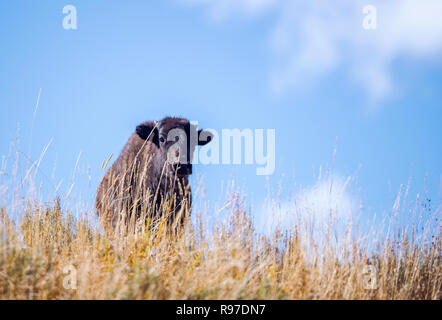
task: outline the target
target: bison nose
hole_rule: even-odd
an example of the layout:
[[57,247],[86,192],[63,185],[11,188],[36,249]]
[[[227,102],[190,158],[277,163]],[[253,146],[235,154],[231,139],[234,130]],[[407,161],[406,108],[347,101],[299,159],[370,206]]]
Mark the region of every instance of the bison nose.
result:
[[183,164],[179,166],[177,171],[178,175],[184,176],[191,175],[192,173],[192,165],[190,164]]
[[186,165],[185,166],[185,170],[187,175],[191,175],[192,173],[192,165],[190,164]]

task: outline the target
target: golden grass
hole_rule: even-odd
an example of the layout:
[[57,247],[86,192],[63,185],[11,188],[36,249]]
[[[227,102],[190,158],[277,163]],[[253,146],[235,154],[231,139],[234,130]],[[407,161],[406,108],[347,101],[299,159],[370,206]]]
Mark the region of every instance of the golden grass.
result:
[[[254,212],[246,210],[241,194],[231,192],[223,208],[228,211],[226,219],[219,220],[212,212],[194,212],[195,222],[189,222],[178,232],[171,230],[165,219],[148,219],[137,228],[125,228],[134,232],[107,237],[93,222],[94,210],[81,214],[62,209],[58,199],[43,206],[35,194],[34,179],[39,168],[41,157],[38,163],[26,168],[25,174],[19,175],[19,160],[15,161],[8,181],[4,180],[6,170],[2,163],[0,177],[0,299],[441,299],[442,287],[440,220],[440,206],[426,218],[433,222],[431,232],[423,237],[420,223],[404,226],[399,225],[386,234],[355,232],[351,238],[346,231],[335,236],[345,240],[342,247],[335,246],[329,234],[321,244],[300,221],[284,233],[277,228],[269,234],[260,233],[255,228]],[[161,207],[168,212],[171,205],[166,204]],[[215,221],[207,221],[210,215],[215,217]]]
[[[15,222],[9,217],[5,208],[1,208],[0,229],[0,299],[7,299],[441,299],[442,274],[440,264],[441,246],[440,237],[435,237],[431,243],[419,243],[409,240],[405,231],[398,230],[394,241],[386,237],[370,254],[368,249],[357,242],[349,243],[350,248],[341,255],[331,247],[309,251],[301,245],[302,234],[294,227],[292,232],[283,233],[276,231],[269,237],[254,231],[252,218],[245,211],[239,195],[232,194],[229,218],[224,224],[215,222],[210,230],[194,227],[204,222],[200,216],[196,224],[188,223],[180,235],[170,231],[164,221],[142,228],[139,232],[109,240],[85,218],[76,219],[67,211],[61,212],[58,201],[44,207],[28,202],[24,208],[22,218]],[[376,273],[376,288],[371,288],[367,280],[367,266],[374,266]]]

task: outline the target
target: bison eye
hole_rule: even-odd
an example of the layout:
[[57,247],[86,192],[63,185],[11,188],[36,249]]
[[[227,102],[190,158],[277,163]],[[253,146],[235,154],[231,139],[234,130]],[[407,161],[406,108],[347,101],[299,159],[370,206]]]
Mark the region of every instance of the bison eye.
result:
[[175,138],[175,142],[176,142],[180,139],[179,138],[177,135]]
[[160,137],[160,142],[163,143],[164,143],[165,140],[164,137]]

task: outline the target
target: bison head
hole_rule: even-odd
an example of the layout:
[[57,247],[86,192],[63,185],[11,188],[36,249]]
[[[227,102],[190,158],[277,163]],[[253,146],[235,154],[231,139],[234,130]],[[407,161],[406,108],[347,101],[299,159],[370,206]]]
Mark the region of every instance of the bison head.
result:
[[194,150],[197,145],[203,146],[210,142],[214,136],[209,131],[200,129],[199,131],[196,126],[190,123],[187,119],[171,117],[167,117],[162,120],[157,122],[145,122],[137,126],[136,132],[141,139],[151,141],[157,148],[156,161],[159,161],[161,166],[167,162],[167,174],[176,174],[180,177],[184,177],[192,174],[192,162]]

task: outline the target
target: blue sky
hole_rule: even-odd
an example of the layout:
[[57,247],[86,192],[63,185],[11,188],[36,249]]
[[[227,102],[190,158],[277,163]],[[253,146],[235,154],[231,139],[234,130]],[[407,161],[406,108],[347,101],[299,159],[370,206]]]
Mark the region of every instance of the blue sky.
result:
[[[0,107],[0,155],[6,155],[20,127],[20,148],[34,160],[38,159],[43,148],[52,140],[38,175],[49,185],[56,185],[62,180],[60,192],[68,192],[78,155],[81,151],[77,175],[90,176],[90,182],[76,184],[75,189],[91,198],[103,172],[100,163],[113,152],[115,158],[138,123],[172,114],[199,121],[199,126],[219,130],[223,128],[276,129],[276,170],[272,176],[257,176],[253,165],[211,165],[195,167],[193,181],[200,175],[204,183],[206,198],[212,204],[222,198],[227,183],[232,177],[255,208],[260,208],[267,193],[267,184],[275,194],[280,184],[285,196],[314,186],[320,167],[332,167],[340,182],[352,177],[352,196],[368,213],[391,209],[401,184],[406,185],[412,177],[411,200],[418,193],[426,192],[435,205],[440,205],[442,114],[442,24],[432,14],[441,6],[437,1],[430,1],[424,6],[408,0],[379,4],[377,29],[369,31],[362,28],[364,0],[348,5],[343,1],[306,3],[268,0],[250,1],[129,1],[19,1],[0,3]],[[63,30],[63,6],[71,4],[77,8],[78,30]],[[33,116],[40,87],[41,94],[35,121]],[[333,162],[333,151],[336,145],[338,151]]]

